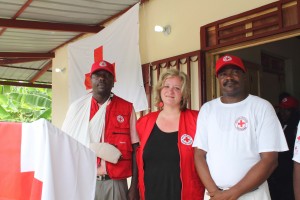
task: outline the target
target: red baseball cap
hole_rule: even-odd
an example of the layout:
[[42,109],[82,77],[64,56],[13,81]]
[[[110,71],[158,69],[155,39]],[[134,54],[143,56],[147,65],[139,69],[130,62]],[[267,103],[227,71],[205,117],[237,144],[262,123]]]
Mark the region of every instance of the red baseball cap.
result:
[[216,76],[220,70],[224,67],[229,65],[233,65],[238,67],[239,68],[244,72],[246,72],[246,69],[242,60],[238,57],[231,55],[226,55],[222,57],[217,60],[216,65]]
[[100,60],[102,61],[98,61],[94,63],[93,64],[91,68],[90,75],[91,75],[97,71],[104,70],[112,74],[115,79],[115,69],[114,65],[104,60]]
[[278,106],[278,107],[286,109],[297,108],[299,104],[298,100],[291,96],[289,96],[284,98],[283,98]]

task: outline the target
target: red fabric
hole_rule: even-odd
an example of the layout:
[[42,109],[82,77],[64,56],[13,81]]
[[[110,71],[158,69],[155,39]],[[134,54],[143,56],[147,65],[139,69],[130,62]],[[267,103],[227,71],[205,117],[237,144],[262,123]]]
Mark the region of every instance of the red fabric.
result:
[[85,83],[86,90],[92,89],[92,87],[90,73],[86,73],[88,74],[85,74],[85,80],[84,85]]
[[103,60],[103,46],[101,46],[95,49],[94,50],[94,62],[98,62],[102,60]]
[[99,106],[97,100],[92,97],[91,102],[90,117],[90,121],[92,119],[95,114],[96,114],[99,109]]
[[106,168],[109,176],[114,179],[123,179],[132,176],[132,151],[133,151],[131,142],[130,127],[130,119],[133,108],[132,104],[123,99],[119,98],[118,96],[114,95],[111,100],[110,104],[107,107],[106,115],[105,132],[105,136],[104,138],[106,142],[115,146],[121,151],[122,155],[119,161],[115,164],[107,162],[106,164]]
[[[123,179],[132,176],[132,147],[130,133],[130,121],[131,113],[133,108],[132,104],[114,95],[110,103],[107,107],[106,113],[105,132],[104,142],[111,144],[118,148],[122,152],[122,157],[117,164],[106,162],[106,169],[109,176],[114,179]],[[91,102],[90,121],[99,109],[99,106],[96,99],[92,98]],[[97,157],[97,165],[99,165],[101,160]],[[122,120],[119,119],[120,115]]]
[[[192,199],[197,200],[203,200],[205,188],[197,174],[194,163],[194,153],[193,149],[192,144],[188,145],[183,144],[182,140],[185,135],[189,135],[194,139],[196,128],[196,124],[198,113],[198,111],[187,110],[182,112],[181,111],[179,128],[178,135],[178,145],[180,157],[180,166],[181,172],[180,176],[182,184],[181,199],[184,200],[188,200]],[[143,165],[144,167],[143,158],[143,153],[145,145],[150,135],[160,111],[149,114],[141,118],[137,122],[137,130],[140,140],[140,145],[137,151],[137,158],[138,172],[139,176],[138,179],[140,194],[141,199],[144,200],[145,198],[144,174]]]
[[20,159],[21,145],[22,123],[10,123],[0,122],[0,178],[0,199],[13,199],[32,200],[36,200],[41,199],[42,186],[42,182],[34,178],[34,173],[32,172],[21,173],[20,170],[21,166]]

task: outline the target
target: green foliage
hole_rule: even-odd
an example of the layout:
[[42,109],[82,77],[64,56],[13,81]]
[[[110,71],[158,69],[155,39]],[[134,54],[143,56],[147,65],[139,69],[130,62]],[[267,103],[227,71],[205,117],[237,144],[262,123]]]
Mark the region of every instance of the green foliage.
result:
[[52,90],[50,89],[41,88],[21,87],[14,86],[0,85],[0,121],[23,122],[31,122],[39,119],[44,118],[51,121],[52,105]]

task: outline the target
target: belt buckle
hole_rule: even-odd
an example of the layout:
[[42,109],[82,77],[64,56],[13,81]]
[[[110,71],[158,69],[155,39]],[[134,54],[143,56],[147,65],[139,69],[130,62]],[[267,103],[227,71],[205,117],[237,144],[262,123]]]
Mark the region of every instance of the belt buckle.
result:
[[107,175],[105,174],[103,175],[97,175],[97,180],[102,181],[108,180],[111,178]]

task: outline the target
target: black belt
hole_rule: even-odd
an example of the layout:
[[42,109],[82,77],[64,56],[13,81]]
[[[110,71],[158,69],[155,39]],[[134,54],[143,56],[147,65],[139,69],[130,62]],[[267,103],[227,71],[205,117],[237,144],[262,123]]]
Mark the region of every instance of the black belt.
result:
[[110,180],[111,178],[106,174],[104,175],[97,175],[97,180],[100,181]]

